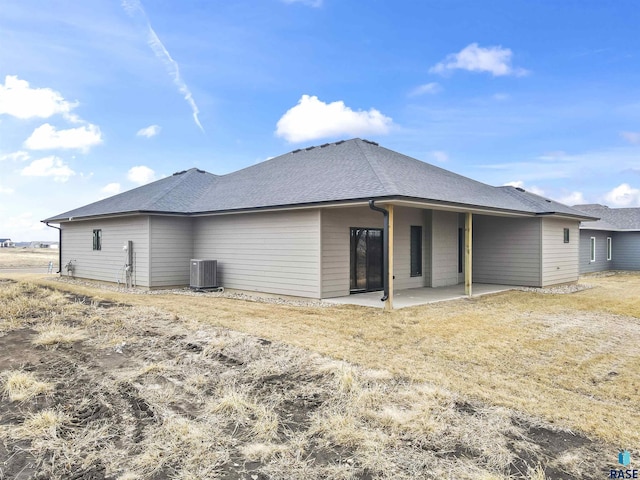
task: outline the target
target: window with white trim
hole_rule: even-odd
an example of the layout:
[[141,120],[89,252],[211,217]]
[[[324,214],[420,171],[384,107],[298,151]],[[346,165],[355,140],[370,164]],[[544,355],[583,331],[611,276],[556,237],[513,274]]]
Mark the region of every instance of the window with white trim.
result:
[[102,248],[102,230],[100,229],[94,229],[93,232],[93,250],[96,251],[100,251]]
[[610,261],[612,258],[612,239],[611,237],[607,237],[607,261]]
[[595,262],[596,258],[596,237],[590,237],[590,262]]

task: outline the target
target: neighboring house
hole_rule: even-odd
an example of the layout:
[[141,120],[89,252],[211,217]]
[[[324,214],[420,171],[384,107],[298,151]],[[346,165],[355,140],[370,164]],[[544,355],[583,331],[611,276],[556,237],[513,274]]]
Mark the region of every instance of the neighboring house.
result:
[[596,204],[575,205],[574,208],[586,214],[601,219],[596,221],[583,221],[580,226],[580,273],[587,273],[610,270],[640,270],[640,208],[610,208],[604,205]]
[[4,238],[0,238],[0,248],[11,248],[15,247],[15,243],[10,240],[12,239]]
[[48,242],[35,241],[30,243],[29,248],[50,248],[51,244]]
[[[577,281],[579,222],[596,218],[561,204],[510,186],[493,187],[387,149],[366,140],[354,139],[297,150],[220,177],[194,168],[74,210],[43,220],[61,225],[61,265],[73,260],[75,276],[115,282],[131,254],[135,284],[149,288],[189,285],[191,259],[216,259],[221,287],[315,298],[337,297],[364,291],[444,286],[475,282],[512,285],[543,286]],[[369,207],[371,202],[390,211],[386,228],[383,214]],[[389,254],[384,257],[384,232],[388,230]],[[133,253],[124,250],[129,241],[133,241]],[[389,261],[392,276],[384,269]]]

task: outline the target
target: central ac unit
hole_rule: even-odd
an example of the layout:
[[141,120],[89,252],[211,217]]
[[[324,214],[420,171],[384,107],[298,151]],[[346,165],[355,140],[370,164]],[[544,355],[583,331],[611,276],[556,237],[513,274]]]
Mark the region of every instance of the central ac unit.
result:
[[217,269],[217,260],[213,260],[191,259],[190,264],[190,287],[199,289],[210,288],[218,288]]

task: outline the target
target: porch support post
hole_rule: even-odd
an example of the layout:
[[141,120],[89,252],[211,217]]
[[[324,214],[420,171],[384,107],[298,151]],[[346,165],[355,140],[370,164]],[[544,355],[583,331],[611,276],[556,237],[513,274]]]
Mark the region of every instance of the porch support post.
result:
[[388,229],[388,253],[387,251],[388,259],[388,268],[385,273],[388,277],[388,296],[385,302],[384,311],[392,311],[393,307],[394,277],[393,273],[394,269],[393,265],[394,249],[394,205],[387,205],[386,207],[388,211],[389,218],[388,219],[389,224]]
[[465,277],[465,295],[472,296],[472,213],[465,213],[465,257],[464,259],[465,265],[464,273]]

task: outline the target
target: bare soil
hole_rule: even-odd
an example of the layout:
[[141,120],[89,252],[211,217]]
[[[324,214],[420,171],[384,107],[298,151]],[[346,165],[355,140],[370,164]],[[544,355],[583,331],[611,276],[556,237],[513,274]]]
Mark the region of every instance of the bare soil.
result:
[[[0,479],[246,479],[372,479],[376,478],[549,479],[605,479],[609,468],[615,468],[617,447],[515,409],[493,405],[428,382],[421,382],[381,369],[375,370],[336,360],[283,342],[238,332],[152,307],[138,306],[6,280],[0,282],[0,389]],[[9,376],[14,372],[28,373],[52,386],[50,393],[19,401],[10,399]],[[57,331],[57,341],[42,345],[42,335]]]

